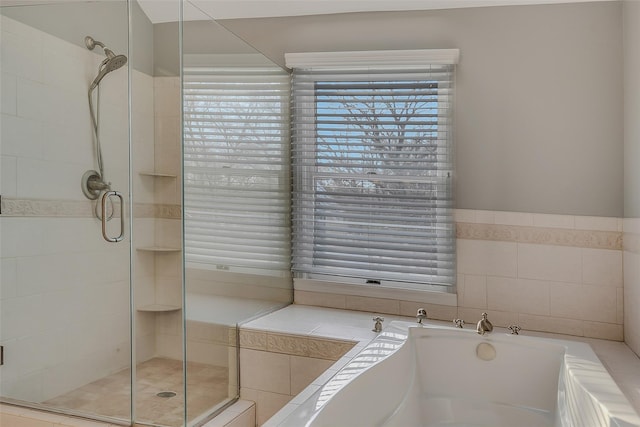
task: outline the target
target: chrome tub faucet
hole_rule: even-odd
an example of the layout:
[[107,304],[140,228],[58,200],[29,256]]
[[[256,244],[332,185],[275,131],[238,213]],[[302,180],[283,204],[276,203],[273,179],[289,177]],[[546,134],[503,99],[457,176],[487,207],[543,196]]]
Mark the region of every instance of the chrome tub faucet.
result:
[[493,326],[491,322],[487,319],[487,313],[482,313],[482,319],[477,323],[477,327],[476,330],[478,334],[483,335],[487,334],[492,332],[493,328]]

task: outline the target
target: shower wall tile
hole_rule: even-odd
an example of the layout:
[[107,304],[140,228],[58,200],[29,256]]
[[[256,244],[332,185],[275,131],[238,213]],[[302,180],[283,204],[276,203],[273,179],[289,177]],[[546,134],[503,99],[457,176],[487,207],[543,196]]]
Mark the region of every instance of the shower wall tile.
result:
[[0,136],[2,143],[2,155],[7,156],[25,157],[36,159],[43,159],[43,142],[44,138],[43,125],[41,122],[3,114],[0,118],[2,125],[0,131]]
[[6,31],[3,29],[1,34],[2,40],[0,51],[0,57],[3,71],[15,74],[30,80],[41,82],[43,81],[43,44],[42,40],[44,35],[37,36],[37,35],[18,34]]
[[39,82],[23,78],[18,75],[17,82],[17,115],[21,117],[38,121],[54,122],[54,117],[57,117],[59,113],[46,110],[52,103],[53,98],[52,89],[44,84]]
[[[85,170],[94,168],[93,163],[94,153],[93,155],[92,133],[89,120],[80,120],[73,126],[63,123],[43,123],[42,126],[43,139],[41,148],[42,152],[41,158],[46,159],[57,165],[65,163],[70,163],[81,165]],[[23,141],[29,141],[26,137]],[[66,147],[62,151],[60,147]]]
[[[18,158],[17,179],[17,194],[19,198],[37,199],[80,200],[85,199],[80,189],[80,179],[84,173],[88,169],[86,165],[68,163],[57,163],[53,164],[49,161],[26,158]],[[46,184],[43,182],[46,178]]]
[[[91,76],[90,69],[97,70],[97,64],[95,64],[95,59],[98,55],[94,53],[88,55],[73,46],[60,40],[49,37],[45,37],[46,45],[43,52],[43,60],[46,65],[46,71],[43,75],[42,82],[47,85],[60,88],[74,94],[86,97],[89,84],[95,76]],[[85,84],[77,84],[80,82],[85,82]]]
[[[86,95],[88,84],[95,75],[101,56],[2,16],[0,30],[2,110],[1,192],[4,206],[13,199],[11,216],[2,216],[1,262],[2,274],[2,309],[0,313],[0,336],[11,362],[2,367],[2,395],[26,400],[42,401],[129,366],[129,277],[128,244],[112,245],[102,239],[99,221],[90,215],[90,204],[80,190],[79,182],[84,171],[96,168]],[[100,129],[105,147],[105,170],[114,188],[127,193],[128,155],[127,74],[124,68],[110,76],[101,92]],[[150,111],[147,126],[153,133],[153,117]],[[147,93],[153,84],[150,76]],[[108,227],[118,227],[115,220]],[[149,233],[154,236],[153,223]],[[47,73],[42,69],[46,60]]]
[[16,286],[17,288],[17,275],[16,258],[0,258],[0,301],[4,299],[14,298],[17,293]]
[[2,155],[0,158],[0,194],[6,197],[17,197],[17,157]]
[[[2,114],[15,115],[17,114],[17,75],[2,71],[0,78],[0,84],[1,98],[0,111]],[[0,62],[0,70],[3,70],[2,65]]]

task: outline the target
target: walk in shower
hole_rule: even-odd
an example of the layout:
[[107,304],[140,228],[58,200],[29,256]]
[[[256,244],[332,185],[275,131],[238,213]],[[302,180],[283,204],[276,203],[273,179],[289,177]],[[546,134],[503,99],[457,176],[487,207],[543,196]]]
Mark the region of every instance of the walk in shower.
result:
[[[196,206],[183,203],[184,186],[198,170],[210,183],[207,197],[220,196],[216,181],[220,167],[229,175],[227,163],[208,171],[199,162],[183,163],[183,102],[183,75],[200,76],[233,76],[251,58],[252,73],[267,73],[285,80],[287,75],[185,0],[165,0],[159,10],[134,0],[48,1],[3,0],[0,12],[1,127],[0,146],[0,342],[3,358],[0,368],[0,402],[119,423],[166,426],[199,425],[239,397],[238,323],[291,302],[291,282],[287,274],[263,274],[253,266],[188,261],[196,237],[210,234],[193,223],[198,218],[218,218],[212,206]],[[205,120],[211,128],[228,126],[213,115]],[[286,98],[281,98],[276,107],[286,109]],[[215,204],[219,208],[225,199],[222,193]],[[204,145],[205,153],[217,151]]]

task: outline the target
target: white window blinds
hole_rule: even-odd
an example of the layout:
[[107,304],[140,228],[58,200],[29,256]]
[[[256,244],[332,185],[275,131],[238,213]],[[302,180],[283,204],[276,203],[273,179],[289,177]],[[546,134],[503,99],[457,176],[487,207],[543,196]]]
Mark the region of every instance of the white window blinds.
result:
[[277,67],[256,66],[184,67],[184,177],[185,255],[190,267],[279,276],[290,275],[290,218],[289,92],[290,76]]
[[293,65],[292,99],[293,237],[293,270],[302,277],[340,276],[350,282],[415,288],[430,284],[451,290],[455,282],[455,235],[452,214],[452,139],[453,64],[412,64],[408,67],[385,65],[366,69],[359,63],[354,66],[338,66],[334,62],[330,67]]

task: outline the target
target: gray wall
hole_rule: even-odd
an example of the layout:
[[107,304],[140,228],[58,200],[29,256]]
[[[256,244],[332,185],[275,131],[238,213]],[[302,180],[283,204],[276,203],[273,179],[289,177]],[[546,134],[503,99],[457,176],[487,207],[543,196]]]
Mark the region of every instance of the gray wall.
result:
[[[0,12],[4,15],[74,44],[84,47],[84,37],[89,35],[103,42],[112,50],[117,53],[127,54],[128,48],[128,22],[126,0],[105,0],[99,1],[3,7]],[[151,74],[153,67],[153,51],[149,48],[153,42],[153,25],[137,3],[133,1],[132,6],[133,38],[133,54],[130,62],[134,68],[147,74]]]
[[[191,21],[183,23],[183,54],[246,54],[257,53],[257,51],[215,21]],[[179,75],[179,49],[178,26],[177,22],[155,24],[153,29],[154,33],[154,76]]]
[[624,75],[625,93],[624,100],[625,110],[624,133],[625,149],[624,182],[625,187],[624,202],[624,213],[626,218],[640,218],[640,1],[624,1],[624,27],[625,31],[624,46],[625,62]]
[[625,207],[624,236],[625,249],[623,262],[624,268],[624,326],[625,342],[640,356],[640,211],[640,59],[640,1],[624,1],[624,80],[625,94],[624,98],[625,112],[624,132],[625,174]]
[[456,195],[458,208],[583,215],[623,216],[623,158],[622,5],[617,2],[501,7],[412,12],[360,13],[317,16],[218,21],[278,64],[284,64],[284,52],[444,48],[460,48],[462,57],[458,68],[455,128],[457,180]]

